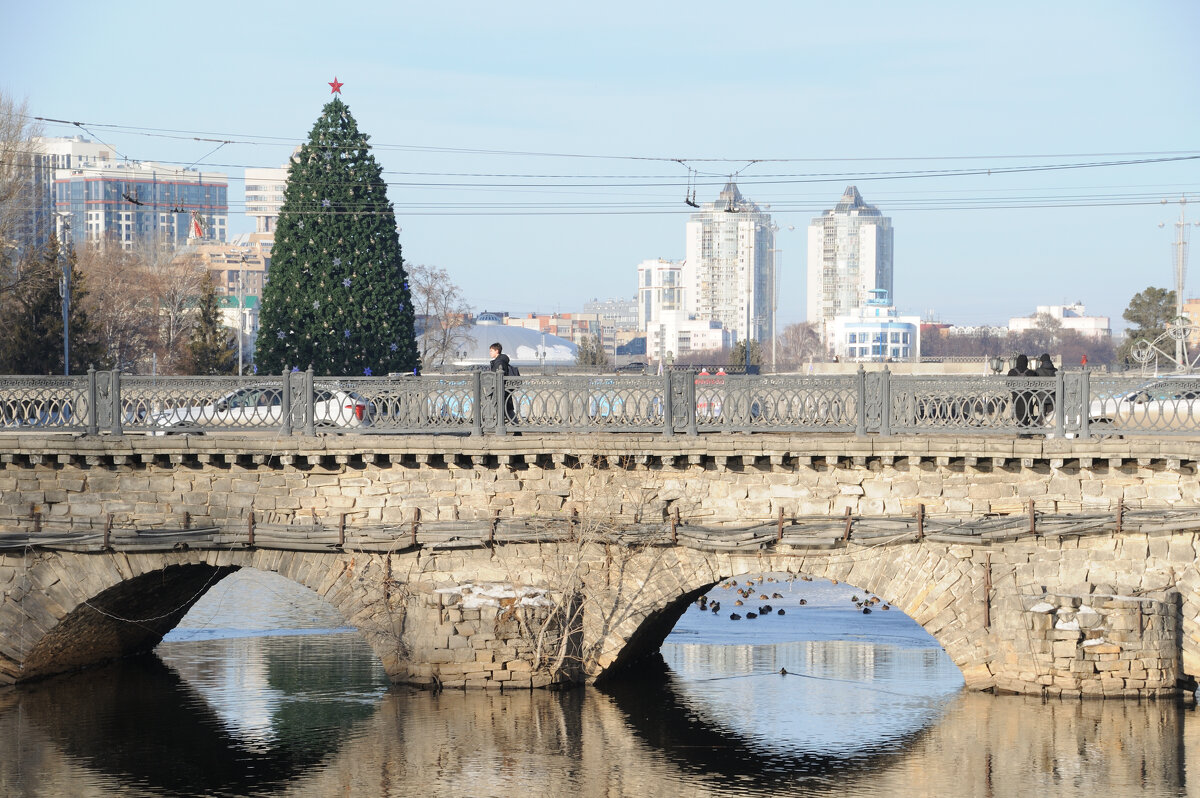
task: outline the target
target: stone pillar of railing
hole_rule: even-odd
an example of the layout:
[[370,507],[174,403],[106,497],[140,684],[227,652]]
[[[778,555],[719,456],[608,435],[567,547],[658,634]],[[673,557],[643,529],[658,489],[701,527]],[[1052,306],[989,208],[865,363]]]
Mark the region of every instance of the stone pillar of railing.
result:
[[1080,394],[1080,403],[1081,401],[1079,430],[1078,437],[1082,439],[1086,439],[1090,437],[1089,425],[1090,421],[1091,406],[1090,379],[1090,369],[1084,368],[1081,375]]
[[472,435],[477,436],[482,435],[482,374],[478,371],[474,371],[472,375]]
[[880,378],[879,387],[880,419],[879,435],[887,437],[891,435],[890,427],[891,405],[891,374],[889,369],[885,367]]
[[857,416],[856,435],[861,436],[865,436],[866,432],[866,374],[864,367],[860,364],[856,373]]
[[1055,395],[1053,406],[1055,410],[1055,418],[1054,437],[1061,439],[1065,433],[1065,416],[1067,409],[1064,405],[1065,393],[1065,374],[1063,370],[1059,369],[1056,374]]
[[120,436],[123,435],[123,410],[121,396],[121,373],[119,369],[114,369],[111,373],[111,389],[112,413],[111,434]]
[[[721,386],[721,429],[727,434],[731,432],[735,410],[738,406],[736,399],[738,380],[738,376],[726,375]],[[748,379],[748,376],[741,379]]]
[[673,437],[674,433],[673,408],[673,373],[669,368],[663,371],[662,380],[662,407],[663,433],[665,437]]
[[686,428],[688,436],[695,436],[698,434],[696,401],[696,387],[695,385],[696,373],[690,370],[681,375],[684,380],[684,392],[685,398],[684,405],[687,416],[687,421]]
[[285,368],[282,373],[281,415],[282,414],[281,435],[293,435],[292,398],[292,393],[291,372]]
[[506,378],[502,371],[494,371],[496,387],[494,394],[496,401],[496,435],[507,435],[505,414],[506,412],[506,403],[505,399],[506,393]]
[[314,376],[313,367],[310,365],[304,373],[304,394],[305,434],[308,436],[315,436],[315,399]]
[[98,399],[97,378],[95,368],[90,366],[87,372],[86,419],[87,426],[85,434],[94,436],[99,434],[98,417],[98,408],[97,403]]

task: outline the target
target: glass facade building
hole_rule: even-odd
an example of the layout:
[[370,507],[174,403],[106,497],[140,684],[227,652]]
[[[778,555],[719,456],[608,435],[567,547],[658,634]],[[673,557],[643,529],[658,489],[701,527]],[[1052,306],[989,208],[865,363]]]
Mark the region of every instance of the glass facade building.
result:
[[[137,240],[155,240],[174,246],[183,245],[192,237],[225,242],[228,228],[228,188],[225,174],[174,169],[146,163],[133,166],[117,165],[59,171],[54,186],[55,211],[69,220],[71,240],[77,247],[89,242],[114,241],[129,250]],[[196,237],[194,225],[200,223],[201,235]]]

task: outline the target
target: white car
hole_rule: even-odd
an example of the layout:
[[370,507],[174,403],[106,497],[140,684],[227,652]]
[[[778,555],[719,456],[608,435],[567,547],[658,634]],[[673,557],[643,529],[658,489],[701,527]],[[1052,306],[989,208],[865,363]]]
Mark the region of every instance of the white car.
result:
[[1089,425],[1111,428],[1115,431],[1200,431],[1200,377],[1191,375],[1163,377],[1143,383],[1132,389],[1093,399],[1089,407]]
[[[211,404],[185,406],[151,413],[151,425],[162,429],[155,434],[189,431],[201,431],[211,428],[253,428],[274,429],[282,425],[282,388],[275,386],[248,386],[229,392]],[[371,421],[370,404],[352,392],[318,386],[315,391],[314,418],[316,426],[347,428],[367,427]]]

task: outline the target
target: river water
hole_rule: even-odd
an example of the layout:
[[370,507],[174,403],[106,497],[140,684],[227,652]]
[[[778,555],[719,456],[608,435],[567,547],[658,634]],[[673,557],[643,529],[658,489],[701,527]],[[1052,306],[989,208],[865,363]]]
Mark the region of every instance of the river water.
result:
[[[377,658],[335,612],[302,588],[272,574],[243,570],[214,587],[152,655],[0,692],[0,796],[521,796],[901,796],[1200,796],[1200,724],[1192,705],[1181,702],[1056,701],[966,693],[957,670],[931,637],[904,615],[876,604],[868,615],[853,602],[853,587],[764,577],[743,607],[733,607],[733,589],[714,588],[721,612],[690,608],[663,647],[661,661],[618,686],[554,692],[430,692],[389,685]],[[773,610],[755,619],[730,620],[767,602]]]

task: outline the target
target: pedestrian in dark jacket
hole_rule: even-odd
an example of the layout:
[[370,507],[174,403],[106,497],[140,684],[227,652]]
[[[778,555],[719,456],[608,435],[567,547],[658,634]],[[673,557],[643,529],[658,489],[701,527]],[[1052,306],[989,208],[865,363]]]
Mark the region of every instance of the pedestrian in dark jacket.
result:
[[[1054,409],[1055,389],[1051,387],[1042,389],[1042,393],[1041,410],[1043,419],[1049,419]],[[1043,353],[1040,357],[1036,372],[1037,376],[1042,377],[1056,377],[1057,371],[1048,353]]]
[[[1014,418],[1018,427],[1026,428],[1030,425],[1031,407],[1034,400],[1033,393],[1028,387],[1018,385],[1018,389],[1013,391]],[[1037,377],[1037,372],[1029,367],[1027,355],[1022,354],[1017,356],[1014,365],[1006,375],[1010,377]]]
[[[498,341],[489,346],[489,353],[492,357],[490,364],[490,370],[500,372],[503,377],[512,376],[509,355],[503,354],[502,346]],[[517,417],[513,395],[513,389],[506,386],[504,390],[505,394],[505,424],[514,425],[517,421]],[[513,435],[521,435],[518,431]]]

